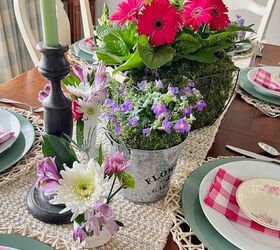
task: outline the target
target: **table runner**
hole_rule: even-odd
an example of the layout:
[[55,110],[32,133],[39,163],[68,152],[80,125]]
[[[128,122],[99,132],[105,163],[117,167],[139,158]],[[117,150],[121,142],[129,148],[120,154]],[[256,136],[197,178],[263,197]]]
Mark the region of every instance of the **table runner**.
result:
[[[163,249],[166,243],[167,237],[173,224],[176,220],[177,211],[180,210],[180,192],[186,176],[203,162],[213,142],[224,113],[213,125],[190,133],[188,139],[180,157],[173,177],[171,181],[171,186],[166,198],[156,203],[148,205],[140,204],[135,204],[128,201],[119,195],[114,199],[113,206],[114,213],[116,218],[124,223],[125,227],[105,245],[98,249],[123,249],[127,250],[136,249]],[[0,175],[0,233],[17,233],[35,238],[51,245],[56,249],[80,249],[79,245],[75,244],[72,239],[72,225],[52,225],[46,224],[35,219],[28,213],[26,205],[26,196],[29,189],[34,183],[36,179],[36,175],[34,165],[34,160],[41,156],[41,139],[39,135],[42,131],[42,121],[28,111],[24,111],[16,108],[7,108],[9,110],[20,113],[30,120],[35,128],[36,132],[36,138],[35,145],[29,153],[14,167],[8,173]]]

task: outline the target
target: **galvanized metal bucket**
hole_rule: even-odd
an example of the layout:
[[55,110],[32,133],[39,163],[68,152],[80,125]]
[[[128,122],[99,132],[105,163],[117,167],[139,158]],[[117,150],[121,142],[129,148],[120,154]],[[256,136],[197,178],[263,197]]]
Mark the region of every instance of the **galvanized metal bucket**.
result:
[[151,203],[156,201],[164,197],[168,190],[171,177],[174,170],[184,142],[178,145],[168,149],[158,150],[147,150],[129,149],[125,146],[117,143],[109,136],[112,146],[112,153],[119,152],[124,152],[125,158],[131,161],[131,166],[127,170],[128,173],[133,176],[136,182],[136,185],[134,189],[124,189],[121,194],[126,198],[134,202],[145,203]]

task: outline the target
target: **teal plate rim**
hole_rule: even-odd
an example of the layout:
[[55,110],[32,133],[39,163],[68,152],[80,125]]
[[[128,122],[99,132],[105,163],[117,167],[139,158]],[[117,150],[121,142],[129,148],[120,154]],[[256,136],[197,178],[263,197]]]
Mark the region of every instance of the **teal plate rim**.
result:
[[280,105],[280,97],[278,97],[270,95],[266,95],[262,94],[255,89],[250,82],[247,77],[247,73],[248,73],[250,69],[246,70],[244,70],[240,72],[238,82],[239,86],[252,96],[256,98],[264,101],[270,103],[277,105]]
[[16,141],[13,143],[12,147],[0,154],[0,173],[4,172],[5,171],[11,167],[16,163],[29,151],[33,144],[35,139],[35,132],[34,128],[29,120],[17,113],[13,112],[10,113],[12,113],[19,119],[21,127],[20,134]]
[[237,161],[241,161],[256,160],[254,159],[243,158],[237,157],[233,157],[231,158],[223,159],[219,159],[209,162],[204,163],[198,168],[192,172],[186,180],[183,187],[181,198],[182,203],[183,213],[190,227],[195,234],[202,243],[209,249],[218,249],[237,250],[240,249],[228,241],[213,227],[204,214],[201,207],[199,200],[199,190],[200,184],[205,175],[213,169],[220,165],[231,162]]
[[21,250],[54,250],[53,248],[46,244],[42,242],[28,237],[22,236],[15,234],[2,234],[1,232],[0,237],[0,246],[7,247],[15,248]]

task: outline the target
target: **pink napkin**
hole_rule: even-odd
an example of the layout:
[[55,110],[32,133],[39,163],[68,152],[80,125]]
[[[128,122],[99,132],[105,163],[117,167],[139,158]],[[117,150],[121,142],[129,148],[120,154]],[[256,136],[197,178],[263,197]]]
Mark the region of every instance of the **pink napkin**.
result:
[[8,132],[0,131],[0,145],[9,139],[14,136],[14,132]]
[[90,37],[84,40],[84,44],[92,49],[95,49],[96,47],[95,43],[94,42],[94,38],[92,37]]
[[263,226],[253,221],[244,214],[240,209],[237,203],[236,198],[236,192],[237,188],[243,181],[240,179],[231,175],[223,169],[219,169],[217,173],[214,181],[210,187],[209,192],[205,199],[204,198],[204,203],[211,207],[217,211],[222,214],[230,220],[242,225],[246,226],[264,233],[280,238],[280,231],[270,229]]
[[268,72],[262,68],[258,68],[258,69],[254,77],[254,81],[255,81],[264,87],[268,89],[269,89],[280,92],[280,83],[273,81],[272,78],[271,73]]

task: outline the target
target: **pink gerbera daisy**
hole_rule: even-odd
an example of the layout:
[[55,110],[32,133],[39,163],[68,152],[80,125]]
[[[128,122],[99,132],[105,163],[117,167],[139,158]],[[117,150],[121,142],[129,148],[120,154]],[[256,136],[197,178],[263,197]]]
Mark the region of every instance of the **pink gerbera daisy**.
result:
[[212,16],[211,15],[211,9],[208,4],[209,4],[209,0],[193,0],[185,3],[184,6],[183,16],[185,20],[185,26],[190,26],[194,29],[196,30],[203,24],[208,24],[211,20]]
[[181,26],[181,19],[180,14],[174,6],[170,4],[169,0],[153,0],[151,4],[146,4],[142,12],[143,13],[139,16],[138,29],[139,33],[149,36],[151,40],[151,44],[159,46],[165,44],[171,44],[174,40],[175,37]]
[[228,14],[227,15],[228,10],[226,6],[223,2],[222,0],[210,0],[210,4],[209,5],[211,8],[211,12],[212,18],[210,24],[211,27],[216,30],[223,29],[227,27],[230,22]]
[[129,0],[125,1],[122,1],[118,6],[116,12],[110,17],[111,21],[115,22],[121,25],[123,25],[128,21],[134,21],[137,19],[138,13],[144,4],[144,1],[142,0]]

